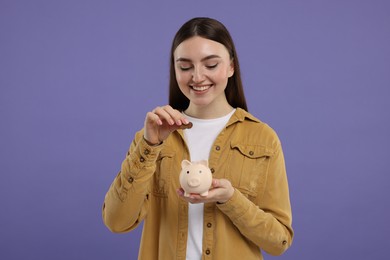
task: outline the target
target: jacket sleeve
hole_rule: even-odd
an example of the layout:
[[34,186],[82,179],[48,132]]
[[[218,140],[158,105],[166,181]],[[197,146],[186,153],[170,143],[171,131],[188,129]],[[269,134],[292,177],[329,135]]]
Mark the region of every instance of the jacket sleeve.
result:
[[137,133],[135,138],[131,145],[128,153],[122,164],[121,169],[111,185],[105,197],[102,212],[103,220],[106,226],[113,232],[120,233],[130,231],[137,227],[146,216],[148,211],[150,186],[152,181],[152,177],[156,168],[156,161],[163,145],[155,146],[149,146],[143,138],[143,131]]
[[227,202],[223,204],[217,204],[218,208],[231,219],[234,225],[239,229],[242,234],[270,255],[279,255],[289,248],[292,242],[293,236],[292,221],[292,217],[284,158],[280,142],[278,142],[277,147],[274,154],[268,158],[269,162],[267,174],[266,188],[263,195],[258,197],[255,201],[251,201],[236,188],[232,198]]

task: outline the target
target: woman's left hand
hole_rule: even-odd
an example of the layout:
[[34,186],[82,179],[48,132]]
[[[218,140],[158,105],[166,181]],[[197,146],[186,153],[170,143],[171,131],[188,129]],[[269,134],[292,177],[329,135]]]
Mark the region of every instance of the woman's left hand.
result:
[[193,204],[200,203],[208,203],[213,202],[224,203],[228,201],[233,195],[234,193],[234,189],[229,180],[225,179],[213,179],[212,182],[212,186],[210,190],[209,191],[207,196],[202,196],[199,194],[190,194],[189,198],[184,196],[184,191],[181,187],[177,191],[178,196],[188,202]]

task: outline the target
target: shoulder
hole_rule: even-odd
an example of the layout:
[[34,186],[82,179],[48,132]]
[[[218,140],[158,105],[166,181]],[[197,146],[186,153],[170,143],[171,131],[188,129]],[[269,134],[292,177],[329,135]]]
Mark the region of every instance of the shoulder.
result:
[[232,117],[236,117],[232,120],[233,124],[232,123],[234,133],[232,139],[232,143],[236,142],[249,144],[254,145],[261,146],[271,151],[275,151],[280,145],[280,140],[277,134],[273,128],[250,113],[242,109],[238,109]]

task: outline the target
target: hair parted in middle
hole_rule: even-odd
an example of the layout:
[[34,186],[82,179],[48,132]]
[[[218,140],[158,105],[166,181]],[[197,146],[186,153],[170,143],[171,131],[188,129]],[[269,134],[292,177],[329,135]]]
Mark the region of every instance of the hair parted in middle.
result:
[[186,22],[177,32],[172,43],[170,57],[170,69],[169,92],[169,103],[174,109],[178,109],[180,111],[184,111],[189,105],[189,100],[181,91],[176,80],[174,56],[174,52],[180,43],[192,37],[197,36],[220,43],[225,46],[229,54],[234,67],[234,75],[228,79],[227,86],[225,90],[225,94],[228,102],[233,108],[241,108],[248,111],[242,83],[238,58],[233,40],[229,32],[223,24],[215,19],[204,17],[197,17]]

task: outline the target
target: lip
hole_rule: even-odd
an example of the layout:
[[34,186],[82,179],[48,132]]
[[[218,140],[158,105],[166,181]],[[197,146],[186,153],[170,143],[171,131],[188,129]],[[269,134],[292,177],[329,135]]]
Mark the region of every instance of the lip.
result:
[[214,84],[204,84],[200,85],[190,85],[190,87],[193,91],[197,93],[201,93],[205,92],[210,89],[213,85]]

